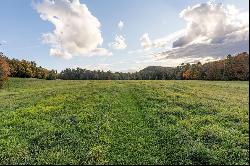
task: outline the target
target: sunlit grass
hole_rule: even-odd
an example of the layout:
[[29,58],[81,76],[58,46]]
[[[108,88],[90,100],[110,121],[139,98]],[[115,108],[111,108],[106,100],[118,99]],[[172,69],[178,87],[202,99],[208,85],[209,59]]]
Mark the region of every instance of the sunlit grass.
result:
[[249,164],[249,122],[248,82],[218,82],[196,81],[60,81],[50,81],[31,79],[11,79],[5,89],[0,91],[0,164]]

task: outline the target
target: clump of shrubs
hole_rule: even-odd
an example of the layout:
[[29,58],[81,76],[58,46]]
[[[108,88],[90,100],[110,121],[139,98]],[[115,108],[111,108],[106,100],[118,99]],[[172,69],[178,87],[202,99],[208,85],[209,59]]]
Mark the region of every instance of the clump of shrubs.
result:
[[6,61],[5,58],[4,58],[0,56],[0,88],[3,88],[4,83],[8,80],[8,75],[9,77],[10,71],[9,65]]
[[53,70],[52,70],[50,72],[49,70],[48,76],[47,74],[46,80],[56,80],[57,78],[57,71]]

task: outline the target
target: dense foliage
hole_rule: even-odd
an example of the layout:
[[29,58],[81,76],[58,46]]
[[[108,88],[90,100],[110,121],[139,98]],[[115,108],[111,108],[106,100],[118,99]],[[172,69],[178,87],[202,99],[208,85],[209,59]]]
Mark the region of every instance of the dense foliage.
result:
[[175,68],[155,66],[151,66],[144,69],[138,72],[132,73],[121,73],[119,72],[113,73],[109,71],[108,72],[98,71],[92,71],[84,69],[79,68],[75,69],[67,69],[63,71],[59,74],[59,78],[66,80],[176,80],[174,79],[181,80],[226,80],[224,81],[231,80],[249,80],[249,55],[246,53],[242,53],[235,56],[228,55],[226,59],[207,63],[202,65],[199,61],[197,64],[183,64]]
[[249,165],[249,82],[185,81],[86,81],[59,80],[51,81],[33,79],[22,79],[12,78],[9,82],[9,87],[0,93],[0,165],[90,165],[94,164],[117,165],[234,165]]
[[235,56],[228,55],[226,59],[202,64],[199,62],[195,64],[183,64],[174,68],[169,67],[151,66],[144,69],[138,72],[132,73],[113,72],[109,71],[106,72],[98,70],[99,71],[93,71],[85,69],[80,68],[72,69],[68,68],[59,73],[54,70],[48,70],[40,66],[38,67],[36,63],[32,61],[31,62],[24,60],[10,59],[6,57],[0,55],[0,57],[4,57],[9,64],[10,68],[10,77],[29,78],[35,78],[53,80],[59,78],[65,80],[222,80],[226,81],[231,80],[249,80],[249,57],[248,53],[244,52]]
[[42,66],[37,66],[37,64],[33,61],[20,60],[16,59],[11,59],[3,55],[3,53],[0,53],[0,56],[3,60],[4,58],[6,62],[8,62],[10,69],[10,77],[29,78],[47,79],[51,80],[52,79],[56,79],[57,75],[57,71],[53,70],[51,70],[51,71],[41,67]]
[[226,59],[213,62],[206,63],[203,65],[199,64],[201,63],[191,65],[189,64],[188,64],[182,67],[183,79],[190,80],[226,80],[224,81],[233,80],[249,80],[249,56],[247,53],[243,53],[236,56],[234,56],[228,55]]
[[8,64],[4,58],[0,56],[0,88],[2,88],[5,82],[8,78],[9,72],[10,68],[9,70],[9,66]]

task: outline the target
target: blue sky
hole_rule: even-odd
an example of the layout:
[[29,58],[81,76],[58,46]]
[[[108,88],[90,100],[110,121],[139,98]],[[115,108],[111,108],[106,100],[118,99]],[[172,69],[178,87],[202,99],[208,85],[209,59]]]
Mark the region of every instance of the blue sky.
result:
[[[101,25],[100,30],[103,41],[102,45],[97,47],[103,47],[110,52],[112,52],[112,56],[102,56],[94,55],[90,57],[86,55],[79,55],[69,58],[57,57],[50,54],[50,50],[53,46],[48,43],[44,43],[42,35],[48,33],[53,33],[55,27],[50,21],[41,19],[40,14],[47,11],[42,9],[38,11],[36,4],[43,1],[41,0],[34,1],[28,0],[19,1],[15,0],[0,1],[0,18],[1,22],[0,31],[0,43],[1,41],[0,51],[4,52],[9,57],[36,61],[38,65],[51,69],[61,70],[67,67],[79,67],[91,69],[100,69],[116,71],[123,71],[138,70],[144,67],[151,65],[174,66],[184,61],[191,60],[200,60],[212,58],[220,58],[213,55],[206,57],[200,54],[190,58],[183,55],[178,54],[179,48],[171,50],[170,45],[176,40],[182,37],[182,33],[175,38],[169,41],[164,40],[164,47],[158,47],[158,43],[153,41],[165,37],[181,30],[191,31],[187,27],[187,21],[179,16],[180,12],[187,8],[188,6],[192,7],[198,4],[205,3],[208,1],[196,0],[180,0],[176,1],[168,0],[128,0],[124,1],[120,0],[81,0],[80,3],[85,4],[93,16],[98,19]],[[239,15],[245,12],[249,13],[249,0],[221,0],[214,3],[221,3],[225,6],[232,4],[239,12],[234,15]],[[110,46],[115,39],[116,35],[121,36],[125,39],[126,48],[120,49],[115,49]],[[185,43],[185,47],[181,46],[181,50],[187,51],[196,44],[204,44],[203,40],[197,38],[190,43]],[[248,41],[245,36],[242,40],[242,34],[249,37],[249,30],[244,29],[244,33],[232,38],[237,38],[237,42]],[[248,51],[250,47],[244,47],[230,50],[233,53],[237,51]],[[119,20],[125,24],[121,30],[118,27]],[[235,27],[237,32],[242,30],[241,27]],[[177,58],[164,59],[170,55]],[[195,7],[189,11],[193,15]],[[214,36],[209,36],[212,42],[215,38]],[[218,54],[223,54],[231,53],[222,51]],[[216,34],[214,29],[208,31]],[[220,37],[224,39],[225,32]],[[142,43],[146,44],[147,48],[142,46]],[[230,48],[234,46],[231,42]],[[207,11],[211,7],[206,7]],[[203,19],[205,20],[207,16],[205,15]],[[238,42],[234,47],[238,47]],[[187,34],[186,38],[191,36]],[[168,51],[168,55],[164,54]]]

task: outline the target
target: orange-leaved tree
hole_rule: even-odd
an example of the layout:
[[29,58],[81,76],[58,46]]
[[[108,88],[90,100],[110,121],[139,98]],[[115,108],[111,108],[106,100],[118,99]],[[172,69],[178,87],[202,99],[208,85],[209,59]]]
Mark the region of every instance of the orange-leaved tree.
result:
[[6,81],[7,81],[9,73],[9,66],[5,59],[5,58],[0,56],[0,88],[2,88],[5,82]]

